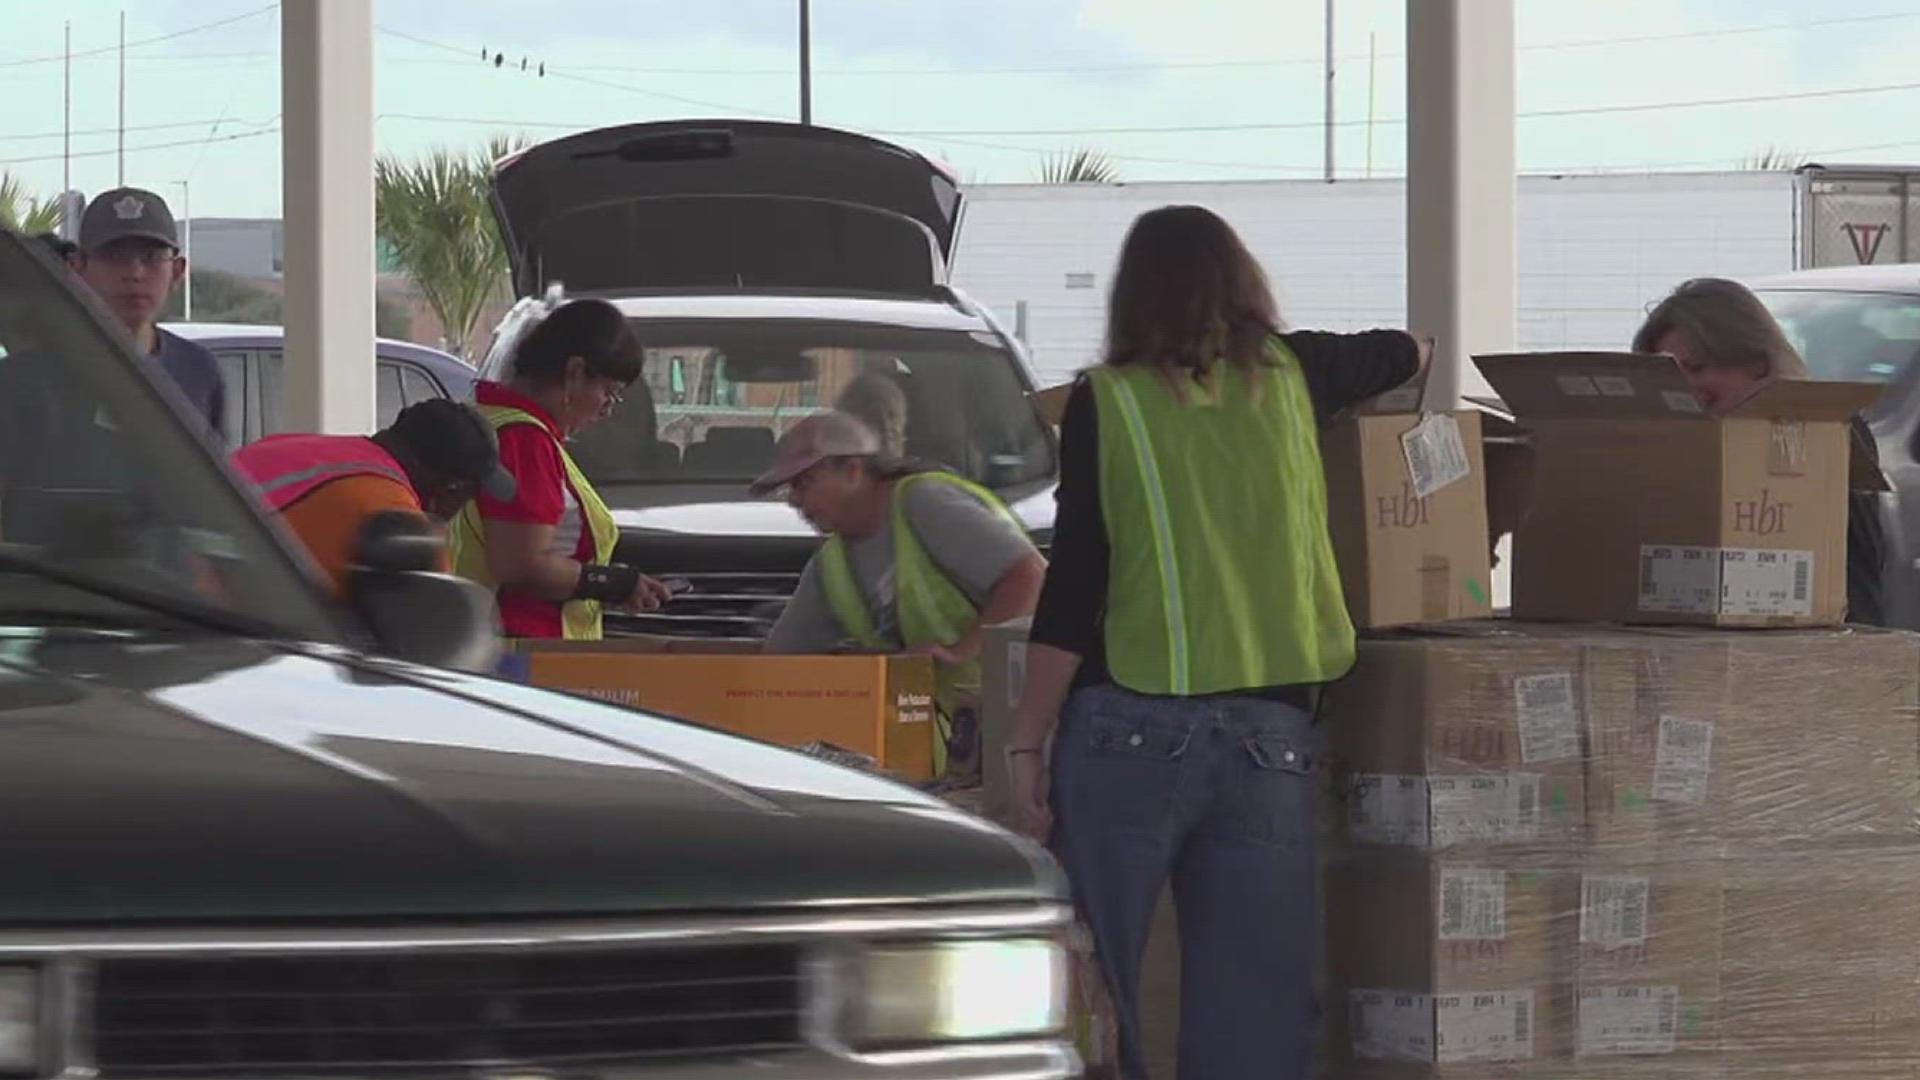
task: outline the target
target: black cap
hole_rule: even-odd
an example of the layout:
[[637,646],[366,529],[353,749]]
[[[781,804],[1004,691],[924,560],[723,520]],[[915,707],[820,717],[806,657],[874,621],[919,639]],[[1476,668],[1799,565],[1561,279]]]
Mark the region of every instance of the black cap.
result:
[[492,424],[472,406],[440,397],[411,404],[400,412],[388,431],[424,465],[452,479],[474,481],[489,496],[505,501],[513,499],[518,488],[514,477],[500,465],[497,436]]
[[118,240],[136,238],[151,240],[179,250],[180,245],[176,223],[164,199],[152,192],[135,188],[117,188],[99,194],[89,203],[82,216],[78,238],[80,249],[90,253]]

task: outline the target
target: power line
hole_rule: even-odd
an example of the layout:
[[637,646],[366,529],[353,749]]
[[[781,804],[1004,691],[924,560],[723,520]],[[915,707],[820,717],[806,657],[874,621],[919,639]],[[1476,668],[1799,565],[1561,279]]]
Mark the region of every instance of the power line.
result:
[[578,124],[550,121],[536,121],[494,118],[460,117],[403,113],[379,113],[376,120],[398,120],[429,123],[467,124],[498,127],[519,127],[577,131],[589,130],[596,125]]
[[[278,10],[278,3],[272,3],[247,12],[146,39],[126,43],[125,48],[131,49],[164,42],[222,27],[257,17]],[[0,61],[0,68],[5,68],[54,63],[63,63],[70,58],[67,53]],[[77,59],[120,52],[122,47],[116,45],[71,53],[71,59]]]
[[594,77],[571,74],[565,71],[556,70],[550,66],[547,70],[547,75],[554,78],[602,88],[619,90],[638,95],[706,109],[718,110],[723,113],[742,114],[766,119],[783,120],[793,119],[789,114],[773,112],[646,89]]
[[[1543,119],[1741,105],[1912,91],[1920,88],[1919,82],[1735,97],[1627,104],[1516,112],[1516,119]],[[1262,123],[1086,128],[1038,129],[918,130],[897,132],[925,137],[1021,137],[1057,137],[1262,131],[1320,129],[1326,123],[1323,119]],[[1350,127],[1405,125],[1406,118],[1342,119],[1335,126]]]
[[[137,153],[146,151],[199,146],[216,142],[229,142],[255,138],[280,132],[277,124],[271,128],[203,139],[194,139],[129,147],[127,153]],[[76,152],[70,155],[55,154],[0,160],[0,165],[14,165],[62,160],[63,156],[79,158],[110,156],[120,153],[117,148],[102,150]]]
[[[627,84],[573,73],[569,70],[557,68],[551,64],[544,64],[543,69],[546,77],[607,89],[611,89],[694,107],[717,110],[723,113],[743,114],[772,119],[791,119],[786,114],[769,112],[731,104],[648,89]],[[441,51],[471,58],[475,56],[475,51],[381,26],[377,30],[382,33]]]
[[[1133,71],[1226,69],[1324,65],[1324,55],[1240,60],[1208,60],[995,68],[909,68],[887,69],[838,68],[816,69],[816,73],[844,77],[890,77],[1116,73]],[[1552,51],[1669,41],[1693,40],[1920,18],[1920,10],[1693,31],[1549,42],[1517,46],[1519,52]],[[792,68],[641,68],[625,65],[570,65],[570,71],[640,73],[674,76],[793,76]],[[1404,59],[1405,51],[1337,56],[1336,62],[1355,63],[1381,58]],[[470,50],[423,42],[467,56]]]
[[[219,117],[212,123],[193,163],[186,173],[185,183],[190,183],[203,163],[214,138],[218,136],[232,109],[235,96],[246,73],[244,65],[229,86],[222,103]],[[273,32],[278,24],[277,11],[276,18],[269,21],[268,32]]]
[[[139,125],[129,125],[125,131],[152,131],[175,130],[227,123],[257,126],[275,123],[278,118],[258,121],[236,120],[222,117]],[[66,132],[47,132],[11,134],[0,133],[0,142],[15,140],[20,141],[61,138]],[[75,136],[114,134],[121,130],[117,127],[90,129],[77,129],[69,133]]]

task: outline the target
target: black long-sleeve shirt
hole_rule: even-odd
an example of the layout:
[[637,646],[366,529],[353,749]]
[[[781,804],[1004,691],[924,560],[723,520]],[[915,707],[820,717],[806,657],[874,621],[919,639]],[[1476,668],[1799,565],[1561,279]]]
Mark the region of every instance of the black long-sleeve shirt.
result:
[[[1887,555],[1879,494],[1870,492],[1850,492],[1847,543],[1848,622],[1876,626],[1887,625],[1884,598],[1884,575]],[[1851,433],[1855,445],[1878,465],[1877,444],[1865,420],[1857,416],[1852,420]]]
[[[1061,425],[1061,468],[1049,569],[1029,639],[1083,657],[1074,688],[1102,685],[1112,681],[1105,657],[1104,618],[1108,593],[1111,551],[1100,497],[1098,413],[1090,384],[1083,377],[1070,392]],[[1377,330],[1352,335],[1302,331],[1283,334],[1282,339],[1299,362],[1320,422],[1348,407],[1404,384],[1418,369],[1418,342],[1401,331]],[[1304,707],[1310,694],[1308,687],[1275,687],[1263,693]]]

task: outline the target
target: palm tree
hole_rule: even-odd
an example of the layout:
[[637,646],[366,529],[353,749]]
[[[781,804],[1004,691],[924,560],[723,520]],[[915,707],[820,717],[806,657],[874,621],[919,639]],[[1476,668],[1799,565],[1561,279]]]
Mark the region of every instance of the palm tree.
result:
[[0,228],[26,234],[53,232],[60,228],[63,215],[59,199],[53,198],[42,200],[31,195],[24,181],[10,173],[0,172]]
[[1808,159],[1806,155],[1771,145],[1742,161],[1742,168],[1751,171],[1791,171],[1807,164]]
[[376,163],[376,226],[381,239],[390,247],[395,261],[417,287],[444,327],[449,350],[466,357],[473,345],[479,319],[488,304],[499,297],[507,281],[508,259],[489,204],[489,180],[493,163],[523,144],[496,136],[482,152],[462,154],[441,148],[408,162],[384,155]]
[[1050,154],[1042,159],[1040,182],[1051,184],[1092,183],[1116,183],[1119,179],[1119,172],[1112,160],[1101,152],[1086,148]]

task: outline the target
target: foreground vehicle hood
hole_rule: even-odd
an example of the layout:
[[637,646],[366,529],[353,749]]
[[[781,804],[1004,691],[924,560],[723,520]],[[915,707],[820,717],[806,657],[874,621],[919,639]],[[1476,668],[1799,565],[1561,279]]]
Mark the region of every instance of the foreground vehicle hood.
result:
[[11,824],[0,841],[10,884],[0,892],[0,922],[44,922],[592,915],[787,909],[828,905],[1021,901],[1062,895],[1058,875],[1035,849],[913,790],[722,733],[510,684],[376,662],[332,650],[293,650],[230,639],[0,631],[0,801]]

